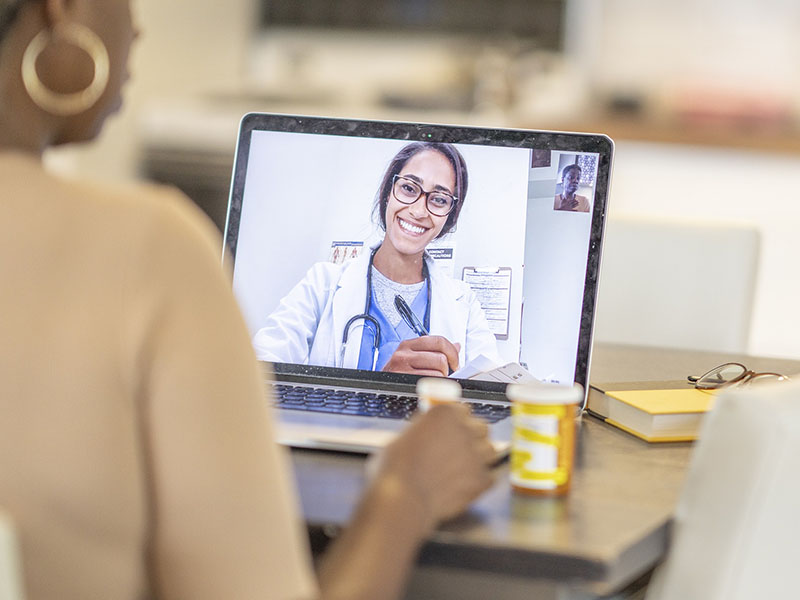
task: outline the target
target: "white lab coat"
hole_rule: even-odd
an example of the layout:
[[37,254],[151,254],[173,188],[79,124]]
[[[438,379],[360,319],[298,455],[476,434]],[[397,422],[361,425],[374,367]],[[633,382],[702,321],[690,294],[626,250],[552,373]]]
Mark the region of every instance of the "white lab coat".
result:
[[[356,368],[360,351],[364,320],[360,319],[351,324],[343,360],[341,354],[344,326],[351,317],[364,312],[367,292],[367,272],[371,252],[364,252],[361,256],[340,265],[324,262],[314,264],[306,275],[280,302],[278,307],[268,318],[265,324],[254,336],[253,343],[258,359],[267,361],[350,368]],[[459,367],[483,354],[500,364],[494,333],[490,331],[485,315],[474,293],[467,284],[444,275],[433,263],[433,259],[425,255],[431,280],[431,293],[430,334],[442,336],[454,343],[460,343]]]

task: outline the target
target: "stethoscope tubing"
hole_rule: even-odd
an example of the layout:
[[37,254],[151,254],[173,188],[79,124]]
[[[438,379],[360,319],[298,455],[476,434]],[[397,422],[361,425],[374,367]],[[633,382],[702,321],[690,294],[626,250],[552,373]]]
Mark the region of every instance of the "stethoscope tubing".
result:
[[373,341],[373,350],[372,369],[374,372],[377,362],[381,332],[381,328],[379,322],[371,315],[365,313],[352,316],[345,324],[340,355],[340,364],[344,364],[344,355],[346,348],[350,328],[353,323],[358,320],[365,320],[364,327],[368,321],[375,327],[375,335]]
[[[349,335],[350,328],[354,322],[361,320],[371,323],[375,329],[375,334],[373,342],[373,350],[372,369],[374,372],[377,362],[382,334],[380,324],[370,313],[373,298],[372,279],[372,272],[374,257],[380,246],[371,251],[369,262],[368,264],[366,281],[367,285],[365,308],[363,313],[355,315],[348,320],[344,327],[340,357],[340,364],[344,364],[344,356]],[[426,281],[428,298],[423,324],[426,331],[430,331],[431,289],[431,280],[427,264],[423,260],[423,274]]]

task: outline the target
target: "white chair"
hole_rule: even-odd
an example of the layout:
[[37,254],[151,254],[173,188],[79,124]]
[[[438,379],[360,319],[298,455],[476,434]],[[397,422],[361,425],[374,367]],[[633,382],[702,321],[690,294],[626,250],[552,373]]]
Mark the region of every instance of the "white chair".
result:
[[767,388],[756,386],[720,396],[715,409],[707,417],[693,454],[685,486],[676,511],[672,542],[666,560],[656,572],[647,593],[646,600],[723,600],[781,599],[798,597],[797,559],[800,542],[800,520],[797,514],[800,496],[800,382],[774,384]]
[[760,239],[758,230],[753,227],[729,224],[723,225],[627,217],[608,219],[604,243],[594,340],[601,342],[740,353],[746,353],[757,276]]
[[24,600],[23,588],[18,546],[13,524],[7,514],[0,510],[0,600]]

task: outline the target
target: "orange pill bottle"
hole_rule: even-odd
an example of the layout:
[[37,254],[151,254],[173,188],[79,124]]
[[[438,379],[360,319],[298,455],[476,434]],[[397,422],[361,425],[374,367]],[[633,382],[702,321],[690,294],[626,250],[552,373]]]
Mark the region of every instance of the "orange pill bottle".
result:
[[575,421],[578,407],[583,400],[583,389],[580,385],[568,386],[538,383],[534,384],[509,384],[506,393],[512,404],[513,438],[512,436],[510,482],[513,489],[522,494],[542,496],[558,496],[566,494],[569,490],[572,477],[575,448]]

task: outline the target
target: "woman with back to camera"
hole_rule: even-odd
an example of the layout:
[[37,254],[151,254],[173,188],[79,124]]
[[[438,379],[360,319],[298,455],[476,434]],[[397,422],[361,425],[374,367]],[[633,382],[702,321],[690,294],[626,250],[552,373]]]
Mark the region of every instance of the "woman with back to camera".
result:
[[45,172],[41,156],[49,146],[94,139],[108,115],[118,109],[130,44],[136,36],[128,0],[0,0],[0,274],[4,283],[0,303],[0,506],[13,518],[19,535],[27,599],[102,599],[391,598],[398,596],[417,549],[439,520],[456,514],[489,485],[492,454],[484,425],[472,419],[462,407],[438,407],[414,423],[385,453],[352,521],[324,560],[318,585],[313,575],[285,457],[274,443],[261,375],[226,276],[219,265],[220,241],[211,224],[178,193],[157,188],[119,189],[63,180]]
[[455,227],[467,193],[468,175],[464,158],[452,144],[416,141],[403,147],[390,161],[377,192],[374,211],[385,234],[381,243],[357,259],[343,264],[316,263],[283,300],[252,339],[261,360],[444,376],[482,354],[500,363],[495,339],[476,296],[466,283],[444,275],[434,264],[426,249],[432,241],[451,232]]

